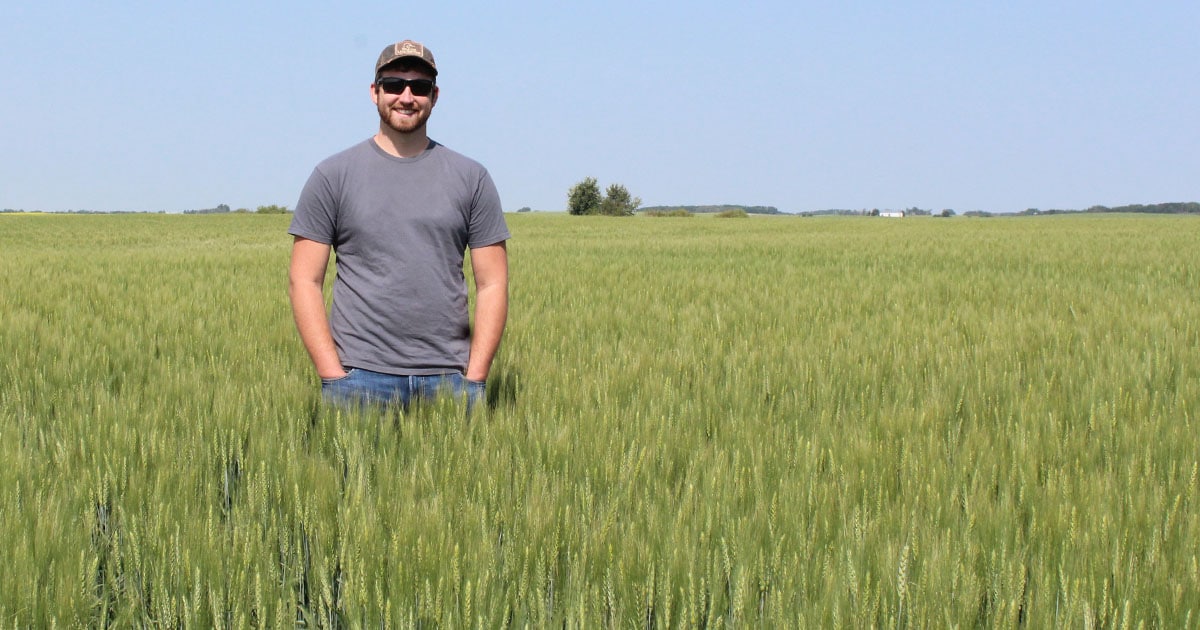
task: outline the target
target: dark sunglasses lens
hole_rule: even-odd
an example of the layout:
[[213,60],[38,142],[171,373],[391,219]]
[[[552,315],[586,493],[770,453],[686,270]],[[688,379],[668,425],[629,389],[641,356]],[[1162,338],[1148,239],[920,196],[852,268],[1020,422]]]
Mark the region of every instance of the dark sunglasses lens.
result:
[[432,92],[434,85],[432,81],[421,79],[410,81],[409,85],[414,96],[429,96]]
[[389,77],[379,79],[379,85],[385,93],[396,95],[402,94],[406,87],[411,89],[413,96],[429,96],[432,92],[434,85],[433,81],[425,79],[408,80],[399,78]]

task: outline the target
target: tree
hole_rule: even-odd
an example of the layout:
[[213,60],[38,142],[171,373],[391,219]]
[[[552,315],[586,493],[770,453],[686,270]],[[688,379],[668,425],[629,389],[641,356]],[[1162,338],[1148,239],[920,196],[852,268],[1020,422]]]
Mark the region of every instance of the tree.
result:
[[640,198],[633,197],[625,186],[613,183],[607,187],[605,194],[602,198],[596,177],[588,177],[572,187],[568,192],[568,212],[573,215],[580,215],[599,214],[613,216],[631,216],[641,204]]
[[601,205],[601,195],[597,180],[593,177],[588,177],[572,187],[568,193],[568,212],[573,215],[583,215],[596,213]]
[[613,183],[607,188],[605,198],[601,203],[599,209],[600,214],[612,216],[623,216],[632,215],[641,204],[641,199],[632,197],[625,186]]

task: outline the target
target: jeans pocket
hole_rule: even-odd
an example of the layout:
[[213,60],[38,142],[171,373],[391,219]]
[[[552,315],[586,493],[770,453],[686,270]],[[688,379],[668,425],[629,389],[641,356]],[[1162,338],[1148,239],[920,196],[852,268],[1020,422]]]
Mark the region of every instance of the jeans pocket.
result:
[[357,368],[349,368],[344,371],[346,372],[343,376],[335,378],[325,379],[327,378],[321,378],[322,385],[328,385],[337,383],[348,380],[353,375]]

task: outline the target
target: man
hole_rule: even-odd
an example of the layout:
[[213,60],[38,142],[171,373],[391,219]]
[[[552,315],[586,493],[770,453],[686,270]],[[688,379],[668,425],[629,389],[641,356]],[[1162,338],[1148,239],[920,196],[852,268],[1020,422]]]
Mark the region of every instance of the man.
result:
[[[375,136],[319,163],[303,188],[289,232],[294,238],[289,275],[289,293],[297,329],[322,383],[322,398],[337,405],[369,401],[407,405],[410,401],[445,394],[467,399],[468,406],[483,401],[487,377],[504,330],[508,309],[506,240],[510,237],[495,186],[484,167],[428,138],[426,124],[438,99],[437,67],[432,53],[420,43],[408,40],[386,47],[377,61],[370,93],[381,120]],[[463,262],[468,247],[476,288],[475,323],[470,325]],[[327,317],[322,292],[330,251],[337,253],[332,310]]]

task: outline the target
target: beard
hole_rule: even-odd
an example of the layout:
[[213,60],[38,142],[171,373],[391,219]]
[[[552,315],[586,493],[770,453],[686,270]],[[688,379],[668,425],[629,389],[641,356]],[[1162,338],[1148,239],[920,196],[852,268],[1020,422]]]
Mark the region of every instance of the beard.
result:
[[389,107],[381,101],[377,107],[381,122],[398,133],[407,134],[422,131],[425,127],[430,114],[430,109],[415,107],[409,109]]

